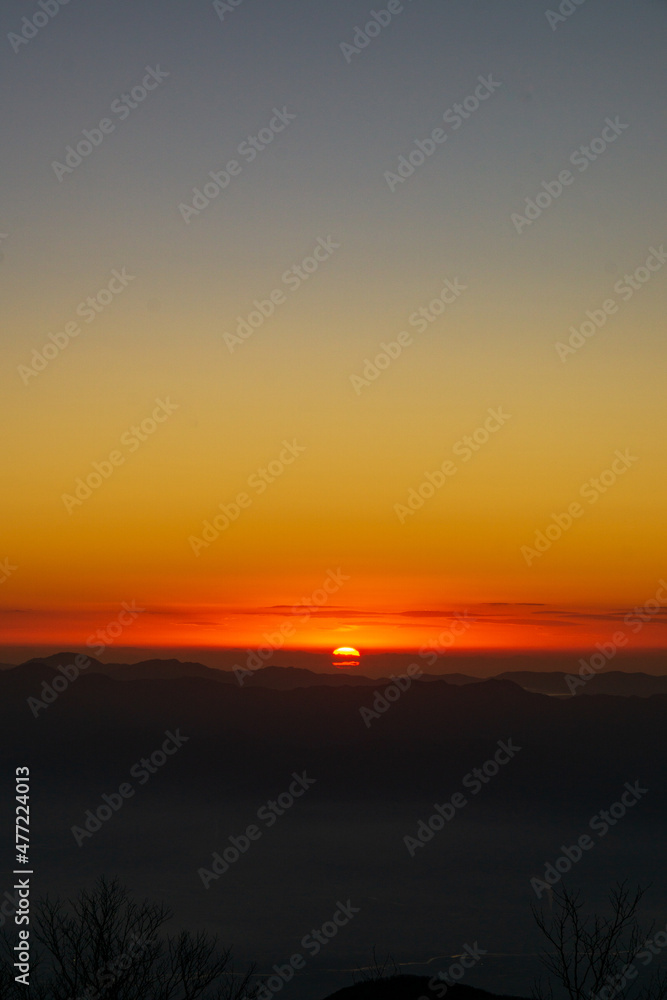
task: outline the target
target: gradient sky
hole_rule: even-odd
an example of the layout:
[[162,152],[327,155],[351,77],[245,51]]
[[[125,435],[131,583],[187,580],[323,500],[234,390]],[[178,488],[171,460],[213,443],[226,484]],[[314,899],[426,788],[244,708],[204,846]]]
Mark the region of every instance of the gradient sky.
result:
[[[135,646],[253,645],[340,570],[348,579],[308,621],[295,621],[294,646],[419,647],[467,607],[477,623],[456,641],[462,647],[582,647],[608,638],[630,608],[654,600],[666,573],[664,297],[667,265],[626,299],[613,287],[667,240],[664,193],[667,3],[656,0],[588,0],[554,30],[536,0],[413,0],[349,63],[340,49],[381,5],[352,0],[244,0],[221,20],[211,3],[71,1],[15,53],[7,36],[41,8],[24,0],[7,0],[0,13],[4,153],[0,225],[0,280],[4,305],[2,551],[8,565],[0,589],[5,644],[78,645],[133,600],[146,609],[122,641]],[[20,373],[58,330],[123,267],[133,278],[104,311],[28,382]],[[222,193],[186,225],[178,207],[233,158],[243,166]],[[384,173],[441,125],[448,139],[392,192]],[[574,181],[520,234],[510,218],[566,167]],[[78,167],[59,181],[52,165],[105,117],[116,126]],[[195,554],[191,537],[244,490],[252,502],[220,536]],[[286,298],[247,340],[230,352],[224,337],[277,287]],[[413,340],[376,380],[356,393],[351,377],[406,329]],[[618,306],[602,328],[562,361],[555,347],[609,298]],[[297,116],[251,163],[238,154],[238,144],[268,125],[276,107]],[[583,514],[530,565],[522,549],[577,500]],[[628,126],[584,172],[569,162],[570,154],[600,135],[608,117]],[[458,468],[421,508],[401,518],[396,509],[448,458]],[[489,75],[501,85],[457,130],[442,117]],[[124,460],[81,505],[68,510],[63,499],[116,449]],[[467,287],[422,333],[408,324],[409,316],[436,298],[447,279]],[[341,244],[298,289],[289,289],[282,275],[313,252],[319,240]],[[124,121],[110,106],[157,67],[169,74]],[[468,461],[452,449],[499,408],[511,416]],[[305,449],[260,495],[247,479],[280,455],[285,439]],[[151,416],[158,399],[171,399],[175,411],[132,451],[124,432]],[[634,459],[594,504],[579,492],[612,465],[617,450]],[[665,646],[665,609],[656,607],[630,641],[643,646]]]

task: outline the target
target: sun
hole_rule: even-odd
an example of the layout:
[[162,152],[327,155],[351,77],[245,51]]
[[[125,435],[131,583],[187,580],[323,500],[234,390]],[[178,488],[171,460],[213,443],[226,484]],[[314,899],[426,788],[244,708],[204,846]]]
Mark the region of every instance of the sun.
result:
[[348,669],[352,667],[358,667],[360,655],[359,651],[353,647],[343,647],[336,648],[333,652],[333,658],[332,665],[339,669]]

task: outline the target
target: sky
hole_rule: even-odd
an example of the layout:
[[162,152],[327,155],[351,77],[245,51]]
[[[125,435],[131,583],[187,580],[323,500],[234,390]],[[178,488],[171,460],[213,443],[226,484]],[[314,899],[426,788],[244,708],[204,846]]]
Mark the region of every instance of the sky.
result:
[[0,13],[4,151],[0,224],[3,351],[0,609],[5,647],[77,647],[129,606],[143,608],[116,641],[145,648],[259,646],[285,624],[284,642],[296,648],[417,649],[466,612],[475,622],[456,636],[457,649],[580,649],[607,642],[633,608],[644,608],[642,625],[621,624],[633,647],[663,647],[667,638],[664,413],[665,166],[666,2],[604,0],[550,7],[534,0],[409,0],[373,6],[361,0],[115,4],[104,0],[35,3],[7,0]]

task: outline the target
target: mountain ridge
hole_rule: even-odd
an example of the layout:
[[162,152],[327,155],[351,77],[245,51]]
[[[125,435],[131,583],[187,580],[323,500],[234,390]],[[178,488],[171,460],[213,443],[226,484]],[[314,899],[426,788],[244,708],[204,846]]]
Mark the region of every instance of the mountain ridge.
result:
[[[176,658],[139,660],[135,663],[104,663],[91,656],[86,656],[89,665],[80,670],[81,675],[102,675],[124,682],[140,680],[169,680],[198,677],[223,685],[237,686],[241,688],[261,687],[273,690],[289,690],[311,687],[379,687],[391,684],[393,675],[375,677],[349,671],[318,672],[299,666],[271,664],[252,670],[244,668],[238,671],[210,667],[195,661],[182,661]],[[604,695],[645,698],[667,693],[667,674],[609,670],[580,678],[578,670],[568,674],[562,671],[506,671],[486,678],[458,673],[434,673],[424,670],[413,680],[423,683],[445,683],[452,687],[463,687],[495,681],[509,682],[531,693],[564,698],[585,695]],[[11,675],[16,671],[26,674],[31,671],[37,677],[43,670],[45,678],[74,663],[84,655],[65,651],[43,657],[35,657],[17,665],[2,665],[0,677]]]

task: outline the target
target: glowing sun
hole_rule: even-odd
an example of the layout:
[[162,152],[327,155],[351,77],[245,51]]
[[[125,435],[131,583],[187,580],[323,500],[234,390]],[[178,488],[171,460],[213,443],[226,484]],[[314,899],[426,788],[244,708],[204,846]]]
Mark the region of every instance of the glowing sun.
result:
[[359,666],[359,662],[360,654],[358,650],[352,647],[343,647],[336,648],[333,652],[334,659],[333,666],[340,669],[347,669]]

